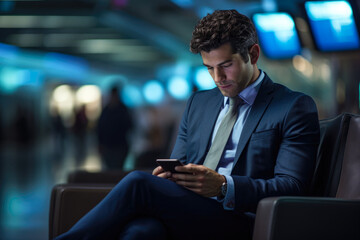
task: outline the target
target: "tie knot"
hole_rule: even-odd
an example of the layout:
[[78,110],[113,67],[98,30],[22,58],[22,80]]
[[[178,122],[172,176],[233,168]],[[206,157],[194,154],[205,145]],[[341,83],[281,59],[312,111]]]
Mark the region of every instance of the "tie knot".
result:
[[236,113],[239,105],[244,101],[238,96],[236,96],[234,97],[229,98],[230,109],[231,109],[233,113]]
[[243,100],[238,96],[234,96],[236,97],[231,97],[229,100],[230,106],[238,106]]

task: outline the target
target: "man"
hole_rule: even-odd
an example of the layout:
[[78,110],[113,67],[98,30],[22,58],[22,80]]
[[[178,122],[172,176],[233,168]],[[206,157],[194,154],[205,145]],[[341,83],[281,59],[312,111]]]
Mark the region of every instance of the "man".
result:
[[[319,138],[319,130],[316,106],[312,99],[304,94],[292,91],[281,85],[273,83],[265,73],[256,66],[260,51],[254,26],[248,18],[233,10],[217,11],[203,18],[195,28],[191,42],[191,52],[200,53],[204,63],[215,82],[218,88],[193,94],[189,100],[181,122],[177,139],[171,157],[179,159],[187,165],[176,167],[177,173],[166,172],[160,167],[155,168],[152,175],[136,171],[131,173],[120,182],[107,197],[72,228],[62,239],[105,239],[105,235],[127,239],[250,239],[252,234],[252,226],[257,203],[264,197],[284,195],[300,195],[305,194],[311,179]],[[222,135],[229,124],[220,124],[233,118],[228,138]],[[230,109],[237,111],[234,118],[228,117]],[[224,151],[215,150],[219,144],[225,145]]]

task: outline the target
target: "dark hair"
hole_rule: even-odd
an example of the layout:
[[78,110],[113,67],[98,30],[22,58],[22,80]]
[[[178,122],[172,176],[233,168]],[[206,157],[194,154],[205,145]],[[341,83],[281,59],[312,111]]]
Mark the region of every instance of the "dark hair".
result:
[[249,48],[259,41],[258,40],[255,28],[251,20],[247,17],[234,10],[216,10],[215,12],[202,18],[196,26],[192,34],[192,38],[190,44],[190,51],[193,53],[199,53],[202,51],[208,52],[221,46],[226,43],[231,43],[234,53],[239,53],[245,62],[249,61],[248,52]]

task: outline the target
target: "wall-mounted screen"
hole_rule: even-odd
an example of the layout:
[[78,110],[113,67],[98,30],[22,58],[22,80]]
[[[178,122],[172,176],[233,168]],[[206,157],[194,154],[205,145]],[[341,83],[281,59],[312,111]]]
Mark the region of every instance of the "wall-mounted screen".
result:
[[290,58],[300,53],[301,49],[301,45],[300,42],[293,18],[287,13],[258,13],[253,15],[253,21],[257,30],[259,40],[262,50],[267,57],[273,59],[281,59]]
[[316,48],[321,51],[337,51],[359,49],[360,45],[358,30],[355,24],[352,7],[347,1],[309,1],[305,3],[305,10],[313,37]]

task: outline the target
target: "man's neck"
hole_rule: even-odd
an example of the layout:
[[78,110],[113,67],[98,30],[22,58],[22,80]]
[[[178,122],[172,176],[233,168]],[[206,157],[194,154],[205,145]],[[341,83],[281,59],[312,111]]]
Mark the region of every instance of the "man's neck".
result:
[[260,75],[260,71],[257,66],[256,64],[254,67],[254,71],[253,78],[251,82],[252,83],[256,81],[259,77]]

